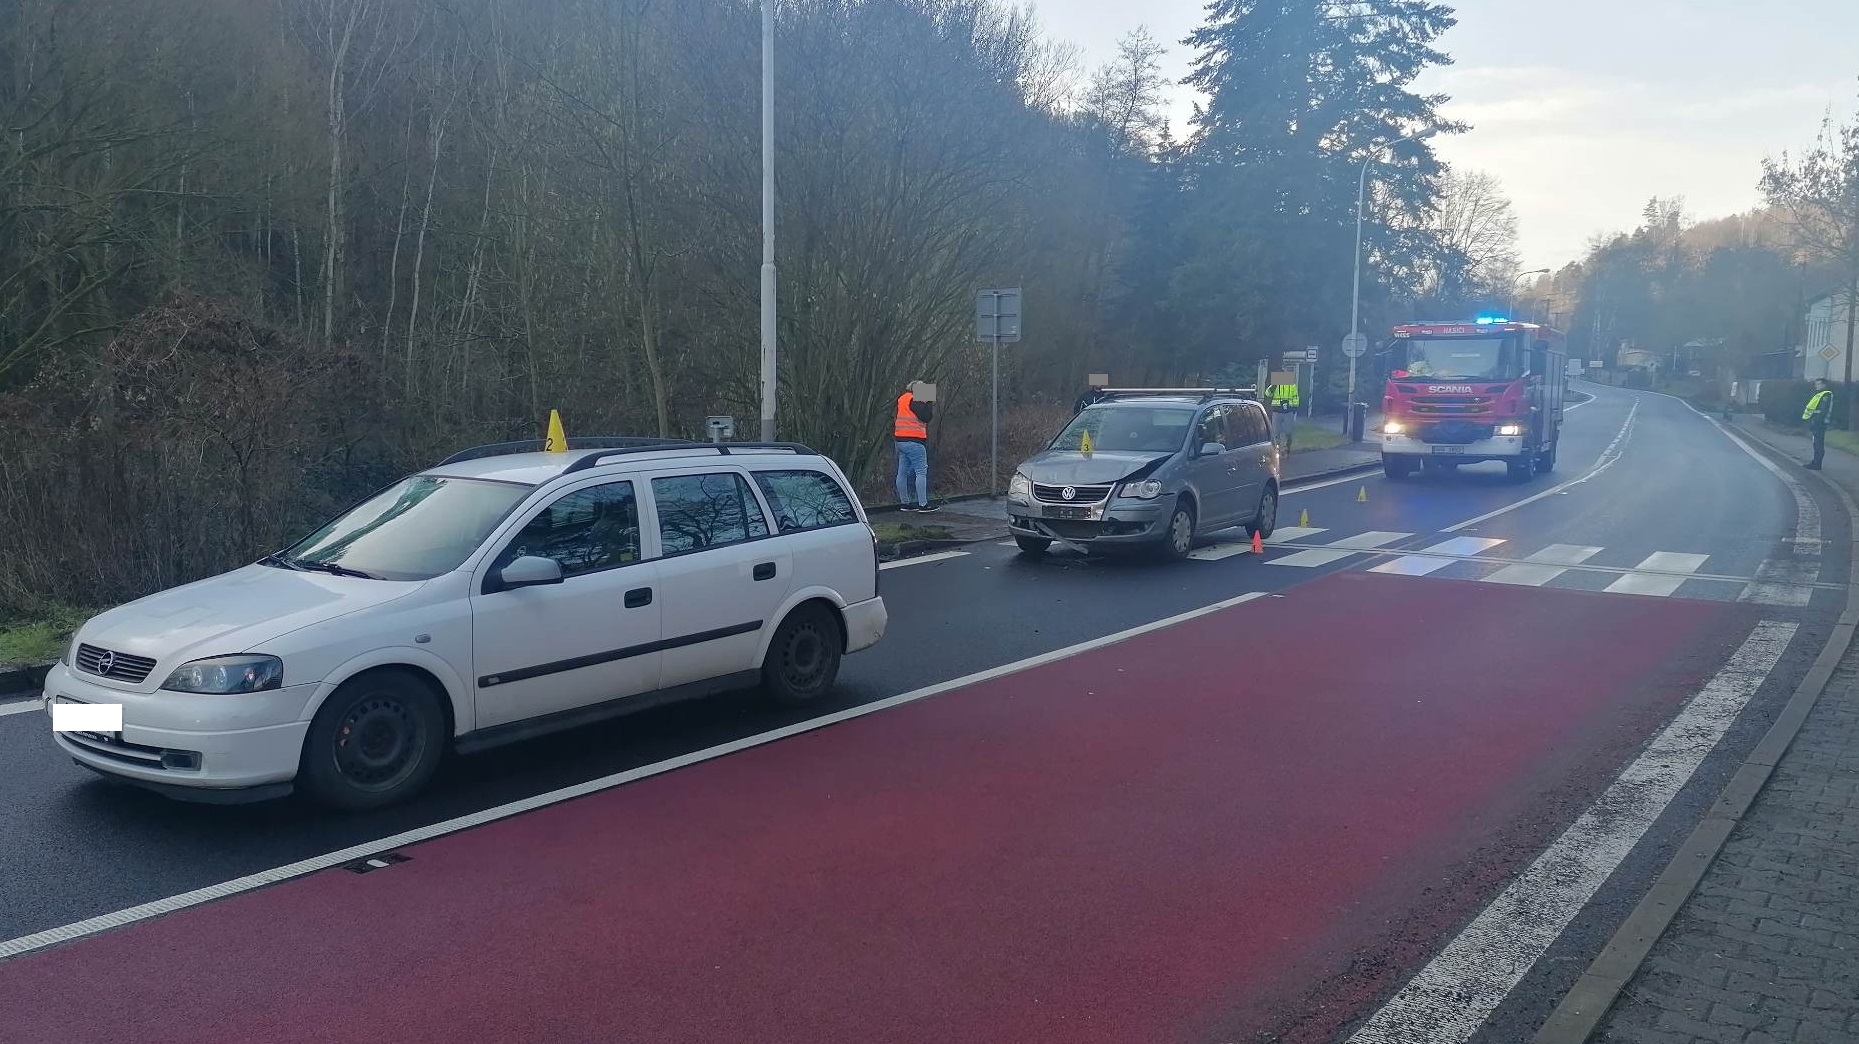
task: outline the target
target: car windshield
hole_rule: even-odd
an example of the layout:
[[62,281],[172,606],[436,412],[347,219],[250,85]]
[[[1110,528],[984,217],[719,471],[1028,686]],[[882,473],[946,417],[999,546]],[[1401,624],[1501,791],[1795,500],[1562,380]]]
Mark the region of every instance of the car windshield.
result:
[[336,571],[387,580],[424,580],[456,570],[533,488],[518,483],[415,475],[394,485],[332,521],[284,553],[266,560],[277,567]]
[[1513,353],[1507,350],[1506,338],[1415,338],[1406,341],[1405,373],[1411,377],[1493,379],[1510,377],[1509,361]]
[[1092,406],[1078,415],[1050,444],[1050,449],[1075,451],[1085,448],[1085,436],[1089,434],[1089,448],[1096,451],[1169,453],[1180,449],[1194,416],[1193,408],[1178,406],[1119,405]]

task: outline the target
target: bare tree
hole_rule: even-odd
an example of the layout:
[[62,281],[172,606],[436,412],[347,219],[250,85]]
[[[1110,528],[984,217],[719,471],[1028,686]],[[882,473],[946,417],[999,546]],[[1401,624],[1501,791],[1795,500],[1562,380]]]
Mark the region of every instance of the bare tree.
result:
[[1084,113],[1103,126],[1116,149],[1145,155],[1153,150],[1166,120],[1163,111],[1167,81],[1161,71],[1161,58],[1168,52],[1143,26],[1119,40],[1117,58],[1099,68],[1093,77],[1083,104]]
[[1506,294],[1518,268],[1518,221],[1498,179],[1483,171],[1448,171],[1442,180],[1440,202],[1431,222],[1436,253],[1431,269],[1426,272],[1423,293],[1444,303],[1465,301],[1482,296]]
[[[1826,265],[1838,271],[1844,284],[1847,315],[1844,380],[1850,384],[1856,326],[1853,317],[1859,301],[1859,122],[1837,127],[1830,116],[1825,119],[1814,146],[1791,159],[1788,154],[1764,161],[1760,187],[1768,203],[1788,215],[1791,234],[1807,261]],[[1859,410],[1848,412],[1850,417],[1859,418]]]

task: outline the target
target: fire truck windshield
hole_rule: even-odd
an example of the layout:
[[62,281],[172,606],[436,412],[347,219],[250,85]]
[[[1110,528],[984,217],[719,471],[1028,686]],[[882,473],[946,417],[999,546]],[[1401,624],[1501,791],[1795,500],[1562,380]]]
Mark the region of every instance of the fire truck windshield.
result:
[[1513,347],[1514,338],[1413,338],[1401,342],[1396,346],[1402,350],[1396,361],[1396,369],[1408,376],[1434,378],[1509,379],[1516,376],[1514,360],[1517,354]]

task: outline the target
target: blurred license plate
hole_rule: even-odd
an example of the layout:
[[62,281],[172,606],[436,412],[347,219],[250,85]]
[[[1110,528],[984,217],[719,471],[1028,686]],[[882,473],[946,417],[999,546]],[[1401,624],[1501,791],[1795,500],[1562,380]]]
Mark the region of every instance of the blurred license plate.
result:
[[1092,516],[1092,509],[1088,507],[1058,507],[1053,509],[1053,517],[1072,520],[1089,520]]
[[1462,455],[1465,451],[1463,446],[1433,446],[1430,451],[1434,454],[1455,454]]

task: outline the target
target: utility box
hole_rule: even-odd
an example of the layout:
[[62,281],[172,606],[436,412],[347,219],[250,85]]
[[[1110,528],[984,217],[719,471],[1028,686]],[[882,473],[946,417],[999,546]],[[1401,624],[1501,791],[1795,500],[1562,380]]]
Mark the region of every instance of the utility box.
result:
[[733,418],[726,416],[713,416],[707,418],[706,424],[711,441],[718,443],[733,440],[735,432]]

